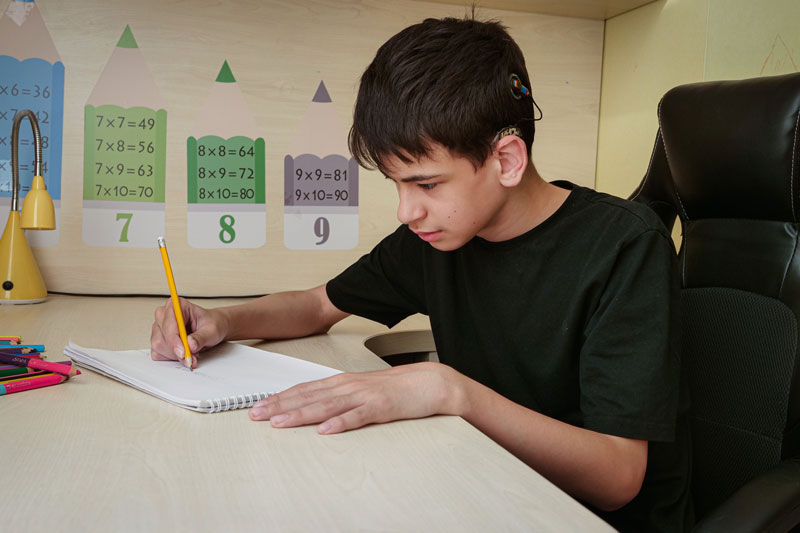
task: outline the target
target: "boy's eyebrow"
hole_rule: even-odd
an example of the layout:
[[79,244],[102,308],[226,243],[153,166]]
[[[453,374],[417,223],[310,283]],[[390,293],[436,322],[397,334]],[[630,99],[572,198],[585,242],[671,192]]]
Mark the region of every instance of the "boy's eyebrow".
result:
[[[409,182],[415,182],[422,181],[435,178],[440,176],[440,174],[432,174],[430,175],[415,175],[402,178],[399,181],[406,183]],[[385,175],[385,178],[394,181],[398,181],[391,177],[392,176]]]

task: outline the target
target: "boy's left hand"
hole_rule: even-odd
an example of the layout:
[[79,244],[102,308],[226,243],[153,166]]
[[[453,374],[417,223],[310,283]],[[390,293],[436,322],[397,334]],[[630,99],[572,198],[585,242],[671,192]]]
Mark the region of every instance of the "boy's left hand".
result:
[[322,380],[300,384],[256,403],[249,413],[252,420],[270,420],[273,427],[293,427],[318,423],[318,432],[324,434],[338,433],[373,423],[381,423],[402,419],[421,418],[436,414],[460,414],[464,395],[460,393],[459,382],[463,376],[446,365],[428,362],[405,365],[384,370],[361,373],[343,373]]

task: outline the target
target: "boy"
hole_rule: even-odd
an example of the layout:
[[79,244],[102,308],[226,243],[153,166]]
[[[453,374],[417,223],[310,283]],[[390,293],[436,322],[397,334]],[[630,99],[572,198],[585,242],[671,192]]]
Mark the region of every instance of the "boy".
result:
[[[430,18],[397,34],[383,45],[362,77],[350,137],[351,152],[362,165],[379,168],[395,185],[399,196],[397,216],[402,225],[369,253],[325,285],[310,290],[275,294],[235,307],[207,310],[182,301],[193,355],[224,340],[295,337],[322,333],[352,313],[392,326],[413,312],[429,314],[441,363],[418,363],[370,373],[346,374],[298,386],[255,404],[249,416],[281,428],[317,423],[319,433],[336,433],[369,424],[440,414],[458,414],[620,529],[682,531],[691,521],[688,494],[689,457],[685,418],[679,414],[679,357],[676,349],[677,295],[674,254],[669,234],[647,208],[564,182],[552,184],[542,180],[529,158],[534,135],[534,105],[522,52],[499,23]],[[183,355],[169,301],[157,311],[151,342],[154,359],[177,359]]]

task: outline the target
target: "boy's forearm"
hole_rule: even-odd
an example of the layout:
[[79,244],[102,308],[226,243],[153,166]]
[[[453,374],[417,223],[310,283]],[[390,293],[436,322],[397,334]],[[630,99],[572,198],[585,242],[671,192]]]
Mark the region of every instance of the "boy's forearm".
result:
[[326,332],[334,324],[348,315],[335,308],[328,298],[323,285],[310,290],[282,292],[265,296],[244,304],[215,309],[223,318],[225,325],[225,340],[264,339],[293,338]]
[[507,399],[481,384],[463,376],[461,416],[516,456],[570,494],[604,510],[613,510],[626,504],[639,492],[647,463],[647,442],[608,435],[570,425],[526,408]]

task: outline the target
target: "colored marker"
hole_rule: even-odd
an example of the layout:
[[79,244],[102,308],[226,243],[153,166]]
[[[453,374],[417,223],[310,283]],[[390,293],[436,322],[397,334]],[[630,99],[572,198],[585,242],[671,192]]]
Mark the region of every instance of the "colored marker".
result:
[[16,345],[10,345],[0,346],[0,349],[6,350],[10,348],[17,349],[23,349],[28,351],[22,353],[31,353],[44,352],[45,350],[44,345],[22,344],[18,344]]
[[4,345],[0,347],[0,351],[6,354],[13,355],[22,355],[26,357],[34,357],[41,360],[41,353],[34,349],[25,346],[17,345]]
[[6,353],[12,353],[16,355],[25,355],[29,357],[37,356],[38,357],[40,353],[44,351],[44,345],[1,345],[0,349]]
[[38,371],[29,367],[22,367],[14,365],[0,365],[0,381],[7,379],[6,376],[14,376],[16,377],[21,374],[25,374]]
[[167,279],[174,312],[178,326],[180,336],[184,349],[184,364],[192,371],[191,358],[191,352],[189,348],[187,334],[184,320],[181,309],[176,286],[167,251],[164,237],[158,237],[158,243]]
[[29,367],[15,367],[11,364],[9,369],[15,369],[17,373],[11,374],[3,374],[3,370],[0,369],[0,383],[22,379],[45,374],[52,374],[49,372],[42,370],[33,369]]
[[[17,376],[20,374],[35,372],[45,372],[28,367],[21,367],[17,365],[10,365],[0,364],[0,380],[7,379],[3,376]],[[72,361],[63,361],[60,364],[72,366]],[[39,358],[39,354],[31,354],[30,357]]]
[[17,355],[0,350],[0,362],[16,365],[44,370],[64,375],[70,378],[81,373],[67,364],[44,361],[34,358]]
[[4,395],[59,384],[69,378],[59,374],[44,374],[44,375],[7,382],[0,384],[0,395]]

